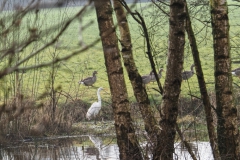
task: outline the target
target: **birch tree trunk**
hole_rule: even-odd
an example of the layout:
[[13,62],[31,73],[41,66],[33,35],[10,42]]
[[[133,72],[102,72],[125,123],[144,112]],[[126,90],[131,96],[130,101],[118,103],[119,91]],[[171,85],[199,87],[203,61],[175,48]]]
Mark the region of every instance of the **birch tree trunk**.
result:
[[225,160],[226,159],[240,159],[239,152],[239,141],[238,137],[239,135],[239,131],[237,127],[237,110],[233,103],[232,88],[232,77],[230,73],[231,71],[231,57],[230,53],[229,32],[229,22],[228,15],[227,0],[210,0],[212,27],[213,38],[214,52],[214,60],[215,64],[214,67],[216,99],[217,104],[216,109],[218,119],[217,130],[218,145],[221,158]]
[[123,70],[121,63],[120,55],[117,40],[117,38],[113,22],[112,15],[113,9],[112,9],[110,0],[95,0],[94,2],[96,10],[98,23],[101,37],[104,55],[105,61],[112,98],[112,106],[114,114],[116,134],[117,136],[117,143],[119,147],[120,157],[121,160],[127,160],[131,159],[138,160],[143,160],[141,153],[139,144],[136,136],[131,117],[130,118],[129,103],[128,98],[127,91],[124,79]]
[[186,22],[186,27],[185,27],[187,32],[189,41],[191,48],[194,62],[195,66],[196,73],[201,94],[201,96],[204,106],[204,110],[205,110],[207,126],[210,143],[212,150],[213,156],[215,159],[219,159],[220,157],[218,148],[217,143],[217,138],[214,125],[213,122],[213,116],[211,110],[211,105],[207,90],[203,72],[201,64],[201,62],[197,45],[194,33],[192,27],[190,17],[188,10],[187,4],[186,0],[183,1],[185,1],[186,9],[186,15],[187,13]]
[[116,15],[120,32],[121,38],[121,42],[122,50],[121,50],[124,63],[124,65],[128,73],[129,78],[131,82],[132,87],[134,91],[134,94],[136,98],[144,121],[145,127],[146,132],[147,132],[151,142],[152,149],[156,147],[157,137],[157,133],[159,133],[159,128],[156,120],[152,111],[146,90],[142,82],[142,79],[139,73],[135,64],[132,52],[132,48],[131,37],[126,15],[124,8],[119,1],[120,0],[113,0],[114,8]]
[[169,160],[173,159],[174,147],[174,141],[176,133],[176,123],[178,112],[178,101],[181,87],[181,83],[182,79],[181,74],[183,66],[183,60],[185,40],[185,20],[186,16],[185,9],[184,0],[171,0],[170,5],[170,17],[169,21],[170,25],[169,36],[169,40],[168,61],[167,66],[166,77],[163,90],[163,101],[161,107],[161,118],[159,123],[160,125],[161,131],[160,135],[161,139],[158,145],[159,147],[157,152],[160,156],[160,160]]

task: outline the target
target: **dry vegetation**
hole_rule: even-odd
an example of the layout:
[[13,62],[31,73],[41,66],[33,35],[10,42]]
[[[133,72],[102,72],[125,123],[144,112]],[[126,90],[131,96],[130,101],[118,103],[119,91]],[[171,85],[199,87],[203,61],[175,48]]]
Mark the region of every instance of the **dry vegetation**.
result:
[[[2,142],[9,140],[24,139],[30,137],[36,137],[58,135],[82,135],[91,133],[92,134],[106,134],[113,133],[114,129],[114,125],[113,116],[111,108],[111,104],[104,103],[100,114],[97,118],[98,123],[95,127],[93,121],[87,121],[85,117],[89,104],[79,99],[73,100],[69,100],[64,103],[56,103],[55,113],[53,115],[53,106],[50,99],[46,98],[36,101],[28,97],[21,96],[19,105],[16,105],[16,99],[10,99],[6,105],[1,105],[0,129],[1,133],[0,137]],[[178,123],[187,139],[192,140],[200,139],[204,140],[207,139],[207,134],[205,118],[202,101],[197,98],[190,99],[182,96],[179,100],[179,112]],[[138,133],[143,133],[144,129],[139,109],[137,103],[131,103],[131,115],[135,122],[135,126]],[[214,116],[215,125],[216,124],[215,101],[215,97],[214,93],[210,93],[210,97],[213,107],[212,111]],[[159,115],[157,109],[160,105],[157,104],[152,106],[156,117],[159,120]],[[235,94],[236,104],[238,104],[239,94]]]

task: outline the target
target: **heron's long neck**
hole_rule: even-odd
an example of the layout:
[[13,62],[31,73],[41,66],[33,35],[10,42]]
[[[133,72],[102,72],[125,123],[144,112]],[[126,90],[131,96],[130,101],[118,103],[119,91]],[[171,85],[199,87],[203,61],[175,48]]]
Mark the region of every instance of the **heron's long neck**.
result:
[[101,101],[100,91],[97,92],[98,101]]

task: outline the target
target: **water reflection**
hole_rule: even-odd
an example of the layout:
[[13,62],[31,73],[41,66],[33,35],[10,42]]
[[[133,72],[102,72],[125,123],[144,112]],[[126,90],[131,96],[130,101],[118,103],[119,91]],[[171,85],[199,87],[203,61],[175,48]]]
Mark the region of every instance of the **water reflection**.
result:
[[[58,137],[54,138],[36,139],[32,141],[20,141],[0,149],[0,159],[3,160],[43,160],[114,160],[118,159],[118,150],[117,145],[113,144],[103,144],[102,139],[98,137],[90,136],[80,136],[78,137]],[[112,141],[111,137],[109,138]]]
[[[114,137],[100,137],[89,135],[87,136],[63,137],[48,138],[40,139],[35,139],[29,142],[20,141],[0,149],[0,159],[5,160],[119,160],[119,153],[117,145],[111,143],[114,139]],[[203,160],[207,159],[209,160],[213,160],[210,146],[208,142],[200,142],[196,143],[191,143],[191,147],[198,160]],[[187,160],[192,159],[185,148],[181,143],[176,143],[175,146],[174,160]]]
[[[214,160],[214,159],[211,152],[211,148],[209,142],[190,142],[189,144],[193,152],[198,160]],[[174,159],[177,160],[190,160],[192,159],[190,155],[185,147],[182,143],[175,143],[175,148]]]
[[118,154],[119,156],[119,153],[117,145],[108,145],[110,144],[104,145],[101,138],[99,137],[93,136],[89,136],[89,138],[94,145],[96,149],[97,147],[98,153],[96,156],[98,155],[97,160],[114,160],[119,159]]

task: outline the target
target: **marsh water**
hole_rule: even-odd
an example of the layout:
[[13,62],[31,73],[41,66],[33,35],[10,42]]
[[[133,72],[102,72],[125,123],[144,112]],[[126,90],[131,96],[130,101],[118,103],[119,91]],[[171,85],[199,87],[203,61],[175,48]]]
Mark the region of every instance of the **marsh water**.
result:
[[[66,136],[46,138],[25,139],[23,140],[14,142],[6,146],[1,146],[0,151],[0,159],[5,160],[117,160],[120,158],[118,157],[119,153],[118,148],[116,144],[116,138],[108,136],[104,137],[102,136],[100,137],[88,135],[82,135],[80,136],[72,136],[70,137]],[[192,149],[196,156],[200,160],[212,160],[213,158],[211,152],[210,146],[208,142],[191,143]],[[190,160],[192,159],[184,147],[180,143],[176,143],[175,148],[174,159],[179,160]]]

